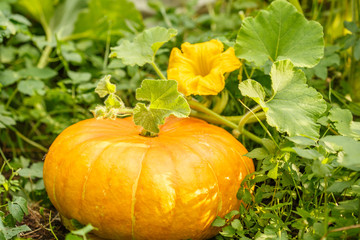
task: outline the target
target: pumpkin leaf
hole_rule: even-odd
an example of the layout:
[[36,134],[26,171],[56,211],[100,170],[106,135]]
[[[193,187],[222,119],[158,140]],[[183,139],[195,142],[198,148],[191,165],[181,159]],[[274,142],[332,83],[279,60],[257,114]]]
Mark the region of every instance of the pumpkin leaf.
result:
[[51,18],[52,18],[54,11],[54,4],[53,0],[19,0],[18,2],[17,0],[17,5],[20,11],[30,15],[44,26],[47,26],[49,23]]
[[129,40],[124,40],[119,46],[111,48],[112,52],[111,51],[110,57],[114,57],[118,58],[122,60],[124,64],[132,66],[135,65],[143,66],[146,63],[152,63],[157,52],[159,48],[177,34],[177,30],[172,28],[168,29],[161,27],[156,27],[146,30],[134,38],[133,42],[127,41]]
[[260,11],[255,18],[249,17],[244,20],[238,34],[235,46],[235,50],[238,57],[246,59],[248,61],[253,62],[258,66],[264,65],[268,59],[274,62],[280,60],[290,59],[296,67],[312,67],[316,65],[323,56],[324,52],[323,30],[321,25],[314,21],[309,21],[300,13],[296,9],[292,4],[284,0],[277,0],[271,3],[267,10]]
[[134,31],[141,31],[143,27],[142,17],[140,12],[135,7],[134,2],[127,0],[90,0],[89,2],[87,11],[80,12],[76,22],[75,22],[73,34],[68,37],[70,39],[77,39],[82,38],[85,36],[94,39],[106,40],[109,29],[111,30],[111,35],[119,36],[123,36],[125,31],[133,30]]
[[265,92],[261,84],[254,80],[250,79],[244,81],[239,84],[239,88],[243,90],[240,91],[244,91],[245,94],[246,92],[246,96],[251,97],[254,101],[263,106],[264,106]]
[[352,121],[353,117],[351,111],[347,109],[342,109],[338,107],[333,107],[329,112],[329,119],[334,122],[334,124],[336,128],[341,135],[356,138],[360,138],[360,122],[356,122]]
[[143,80],[141,87],[136,90],[136,96],[137,100],[150,102],[149,106],[145,106],[142,102],[137,104],[134,110],[134,121],[136,125],[140,125],[147,131],[154,133],[159,133],[159,125],[164,123],[165,118],[171,115],[181,118],[186,117],[190,114],[190,108],[186,100],[182,94],[177,90],[177,82],[174,80]]
[[[316,138],[319,136],[320,125],[316,122],[320,115],[326,111],[326,103],[323,99],[320,93],[306,84],[306,78],[304,73],[298,69],[294,69],[294,65],[288,60],[283,60],[274,63],[270,72],[272,83],[273,96],[263,104],[260,104],[264,111],[265,111],[268,124],[274,127],[279,131],[288,133],[291,136],[301,135]],[[250,89],[240,84],[239,87],[244,96],[248,96],[256,101],[257,98],[252,93],[259,90]],[[256,88],[261,88],[257,84]]]
[[95,91],[101,98],[105,97],[105,96],[116,92],[116,86],[110,82],[111,75],[106,75],[100,80],[96,88],[95,87]]
[[360,152],[360,142],[353,139],[353,138],[345,136],[326,136],[320,140],[321,145],[325,146],[325,148],[330,152],[338,152],[337,161],[341,167],[342,166],[345,167],[354,171],[360,171],[360,164],[359,160]]

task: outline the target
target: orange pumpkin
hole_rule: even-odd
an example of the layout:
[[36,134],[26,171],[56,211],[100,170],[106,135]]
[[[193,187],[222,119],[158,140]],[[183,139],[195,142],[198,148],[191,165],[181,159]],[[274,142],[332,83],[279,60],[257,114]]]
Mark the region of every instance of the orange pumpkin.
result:
[[45,186],[50,199],[61,215],[69,219],[75,219],[84,224],[90,223],[98,229],[94,234],[105,239],[175,239],[207,239],[217,234],[220,229],[210,226],[216,216],[223,216],[231,210],[238,209],[241,202],[235,198],[241,182],[246,175],[254,171],[253,160],[243,156],[247,151],[234,137],[223,129],[194,118],[168,118],[165,124],[160,127],[160,134],[156,137],[146,137],[139,135],[141,127],[135,125],[130,117],[125,119],[107,120],[90,119],[82,121],[67,128],[59,135],[50,148],[45,160],[44,171]]

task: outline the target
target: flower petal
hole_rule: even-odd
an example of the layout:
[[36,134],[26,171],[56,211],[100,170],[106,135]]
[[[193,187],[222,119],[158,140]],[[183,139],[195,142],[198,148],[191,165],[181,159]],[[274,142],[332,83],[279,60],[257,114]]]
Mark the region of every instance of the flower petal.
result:
[[220,57],[216,59],[215,67],[216,66],[221,65],[221,70],[222,68],[223,73],[230,72],[231,72],[237,69],[241,66],[241,64],[240,60],[236,57],[235,53],[234,48],[230,47],[225,52],[221,53]]
[[225,88],[225,79],[222,71],[220,67],[217,68],[213,68],[211,72],[207,75],[204,77],[202,77],[198,84],[196,94],[201,95],[216,95]]
[[178,48],[174,48],[171,52],[169,62],[169,66],[167,71],[168,79],[173,79],[178,81],[178,90],[186,95],[196,94],[199,95],[215,95],[223,89],[225,85],[224,73],[233,71],[241,66],[241,62],[236,57],[233,47],[222,53],[224,46],[219,40],[212,40],[207,42],[195,44],[185,43],[181,45],[182,52]]

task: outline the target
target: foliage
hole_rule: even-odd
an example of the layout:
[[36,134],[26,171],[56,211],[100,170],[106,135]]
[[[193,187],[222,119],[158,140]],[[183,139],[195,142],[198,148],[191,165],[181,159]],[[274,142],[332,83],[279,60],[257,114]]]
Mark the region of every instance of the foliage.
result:
[[[27,211],[25,202],[41,201],[42,208],[52,208],[44,190],[41,159],[56,136],[69,125],[93,116],[88,109],[94,109],[95,115],[112,118],[120,115],[139,114],[139,122],[150,123],[142,117],[160,109],[162,117],[174,112],[162,107],[167,98],[149,96],[140,89],[160,88],[161,80],[142,80],[164,78],[171,49],[180,46],[183,42],[198,43],[214,39],[221,41],[226,48],[233,47],[242,64],[239,70],[227,75],[225,89],[216,96],[195,96],[186,98],[192,109],[191,115],[219,125],[232,132],[251,151],[246,155],[254,159],[257,171],[244,182],[237,195],[246,205],[222,218],[218,217],[212,224],[222,229],[216,239],[356,239],[359,235],[359,190],[360,88],[359,80],[360,42],[360,7],[357,1],[276,0],[272,1],[253,0],[241,1],[216,1],[204,10],[196,8],[196,1],[186,1],[186,5],[178,7],[165,6],[161,1],[149,3],[154,14],[143,19],[132,3],[127,0],[115,1],[47,0],[6,0],[0,2],[0,150],[1,157],[0,184],[0,239],[14,239],[30,229],[22,220]],[[175,89],[176,82],[167,81],[171,99],[178,99],[181,106],[177,116],[187,115],[189,111],[186,101]],[[70,233],[66,239],[80,239],[86,236],[87,231]],[[156,124],[151,123],[146,129],[155,133],[162,119],[156,118]],[[105,106],[97,107],[101,102],[96,93],[105,98]],[[136,104],[136,100],[151,101],[148,105],[141,103]],[[108,58],[110,51],[115,58]]]

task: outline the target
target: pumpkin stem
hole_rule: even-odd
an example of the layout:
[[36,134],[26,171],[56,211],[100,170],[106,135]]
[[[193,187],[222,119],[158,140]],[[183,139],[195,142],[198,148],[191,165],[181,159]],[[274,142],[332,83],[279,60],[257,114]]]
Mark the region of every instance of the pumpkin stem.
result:
[[141,136],[148,137],[156,137],[159,135],[156,133],[150,132],[144,129],[143,129],[140,134]]

